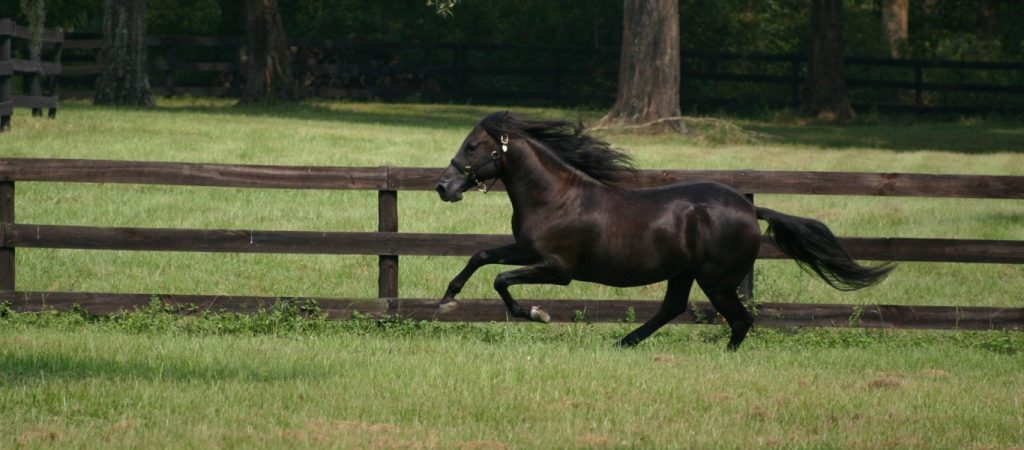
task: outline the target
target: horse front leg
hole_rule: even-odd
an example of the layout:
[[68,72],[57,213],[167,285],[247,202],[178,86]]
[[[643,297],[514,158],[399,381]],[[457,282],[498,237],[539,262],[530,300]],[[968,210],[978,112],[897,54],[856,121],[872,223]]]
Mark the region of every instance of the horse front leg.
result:
[[513,316],[539,322],[550,323],[550,316],[541,306],[534,306],[528,310],[519,305],[509,293],[508,288],[513,285],[520,284],[547,284],[568,285],[572,279],[562,271],[552,266],[545,264],[536,264],[530,266],[498,274],[494,283],[494,288],[499,294]]
[[480,267],[490,264],[503,264],[522,265],[536,263],[540,258],[533,252],[522,248],[515,244],[481,251],[472,256],[465,267],[450,282],[438,308],[440,314],[448,313],[455,309],[458,305],[454,298],[461,291],[465,284]]

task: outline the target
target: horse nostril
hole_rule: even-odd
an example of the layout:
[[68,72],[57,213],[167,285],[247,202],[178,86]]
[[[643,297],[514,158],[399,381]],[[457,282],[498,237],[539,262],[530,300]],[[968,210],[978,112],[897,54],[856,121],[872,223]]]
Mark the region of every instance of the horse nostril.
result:
[[442,200],[445,200],[447,191],[444,185],[443,185],[439,183],[436,187],[435,190],[439,195]]

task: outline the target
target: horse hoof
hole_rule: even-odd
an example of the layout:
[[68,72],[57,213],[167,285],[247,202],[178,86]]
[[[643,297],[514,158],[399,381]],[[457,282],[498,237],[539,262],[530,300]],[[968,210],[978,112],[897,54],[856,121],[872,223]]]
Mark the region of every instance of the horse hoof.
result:
[[451,312],[455,310],[458,306],[457,301],[451,300],[452,301],[443,302],[439,304],[437,311],[438,314],[446,314]]
[[533,306],[530,310],[530,317],[532,321],[546,323],[550,323],[550,316],[542,307],[538,306]]

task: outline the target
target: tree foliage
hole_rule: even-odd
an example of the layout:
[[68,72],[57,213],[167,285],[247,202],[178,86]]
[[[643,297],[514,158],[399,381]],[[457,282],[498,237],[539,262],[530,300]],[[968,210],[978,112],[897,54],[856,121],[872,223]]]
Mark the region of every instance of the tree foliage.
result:
[[[539,51],[474,53],[468,65],[493,69],[563,67],[569,71],[588,70],[590,80],[572,85],[585,95],[614,92],[617,81],[617,48],[622,44],[623,0],[518,0],[510,2],[458,1],[451,16],[437,15],[434,8],[447,1],[407,0],[307,0],[280,2],[282,27],[290,42],[329,39],[336,43],[385,42],[506,44],[525,46],[581,48],[579,54],[566,59],[565,53]],[[802,68],[794,73],[787,67],[740,67],[725,60],[699,67],[688,55],[723,52],[808,54],[812,36],[808,14],[809,0],[679,0],[679,45],[685,71],[745,71],[780,76],[806,76]],[[1024,2],[1003,0],[909,1],[907,38],[900,52],[901,58],[1021,62],[1024,52]],[[244,0],[148,0],[147,23],[149,35],[243,37],[246,32]],[[893,48],[883,29],[882,12],[887,0],[842,0],[845,48],[847,57],[889,57]],[[70,32],[102,33],[104,0],[46,0],[46,27],[61,27]],[[684,78],[683,95],[686,100],[687,92],[746,103],[763,99],[765,104],[780,104],[790,97],[789,87],[768,88],[740,83],[709,83]],[[1018,79],[1002,73],[973,73],[969,76],[932,69],[927,74],[931,82],[1014,84]],[[0,1],[0,17],[10,17],[23,24],[29,23],[19,1]],[[864,68],[847,67],[850,79],[877,76]],[[875,102],[853,88],[851,93],[859,103]],[[447,64],[443,52],[434,52],[434,64]],[[384,55],[402,64],[411,62],[405,55]],[[926,101],[966,94],[941,92]],[[196,60],[233,57],[229,56],[198,56]],[[688,103],[682,103],[682,110],[688,112]],[[199,54],[203,49],[184,49]],[[485,91],[490,85],[475,86]]]
[[[578,0],[574,1],[520,0],[508,2],[459,1],[451,17],[441,17],[425,7],[427,0],[304,0],[280,4],[285,33],[291,38],[344,40],[349,39],[430,42],[468,42],[505,44],[583,46],[618,46],[621,40],[623,0]],[[681,51],[803,53],[809,43],[808,0],[679,0]],[[994,25],[991,42],[983,43],[978,38],[978,0],[910,1],[907,56],[912,58],[973,59],[1019,61],[1024,53],[1024,28],[1017,25],[1024,20],[1024,1],[993,1]],[[244,30],[243,0],[149,0],[148,25],[151,35],[243,36]],[[849,56],[886,56],[890,52],[881,28],[882,0],[844,0],[844,32]],[[47,0],[46,26],[63,28],[70,32],[102,32],[103,0]],[[0,1],[0,17],[10,17],[24,24],[29,23],[17,1]]]

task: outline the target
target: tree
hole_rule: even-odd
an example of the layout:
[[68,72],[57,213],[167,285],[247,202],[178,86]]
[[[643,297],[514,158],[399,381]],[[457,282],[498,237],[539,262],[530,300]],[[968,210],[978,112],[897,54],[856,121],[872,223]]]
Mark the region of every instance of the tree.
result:
[[155,105],[146,70],[146,13],[147,9],[145,0],[106,0],[103,24],[103,46],[101,50],[102,71],[97,80],[94,103],[151,107]]
[[806,83],[803,88],[801,112],[805,115],[828,121],[847,121],[854,118],[855,114],[850,104],[845,83],[844,50],[842,11],[842,0],[811,0],[811,18],[813,34],[808,63],[808,74]]
[[598,127],[640,126],[652,132],[673,131],[684,131],[684,124],[677,118],[680,114],[680,64],[678,0],[625,0],[624,10],[622,44],[620,54],[618,87],[616,101],[612,108],[598,123]]
[[44,28],[46,12],[44,0],[20,0],[21,9],[28,21],[30,33],[29,48],[30,60],[36,64],[40,63],[42,44],[42,36]]
[[883,0],[882,11],[882,29],[889,51],[891,57],[896,58],[903,56],[903,48],[905,47],[908,34],[909,0]]
[[997,13],[999,0],[978,0],[976,12],[976,35],[978,40],[982,42],[990,42],[996,39],[997,25]]
[[298,96],[289,57],[288,47],[277,2],[276,0],[246,0],[245,8],[247,35],[247,51],[243,62],[245,77],[245,83],[239,104],[295,100]]

